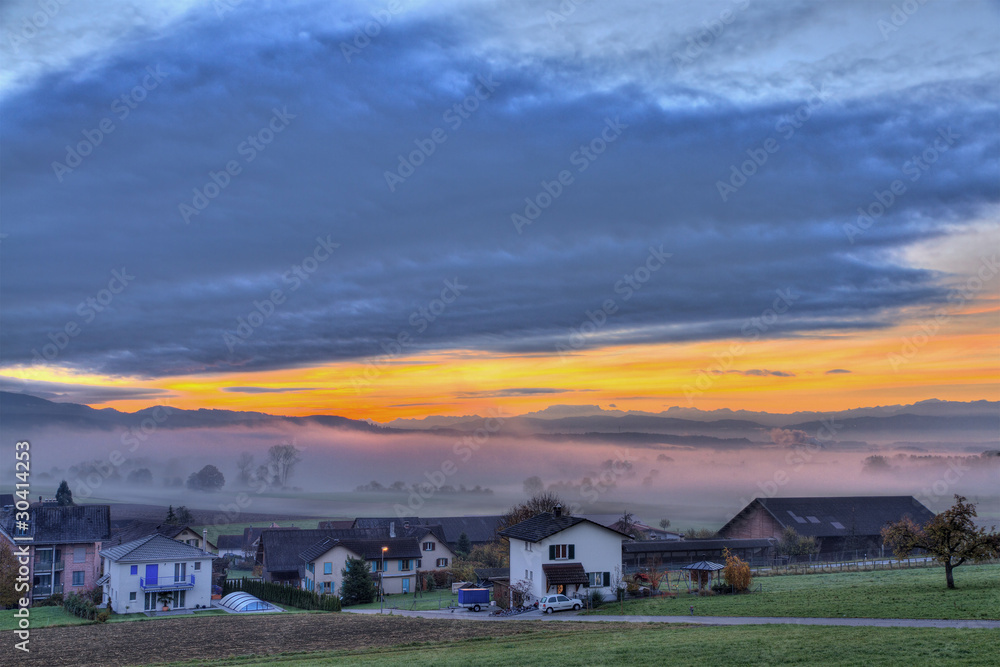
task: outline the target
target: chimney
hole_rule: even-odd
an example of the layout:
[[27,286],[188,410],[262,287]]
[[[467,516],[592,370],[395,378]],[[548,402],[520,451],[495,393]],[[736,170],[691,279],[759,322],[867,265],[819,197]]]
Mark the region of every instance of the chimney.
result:
[[206,553],[210,553],[208,544],[209,545],[207,537],[208,533],[207,529],[203,529],[203,549]]
[[560,504],[556,504],[553,509],[554,511],[554,516],[559,519],[562,515],[562,505]]

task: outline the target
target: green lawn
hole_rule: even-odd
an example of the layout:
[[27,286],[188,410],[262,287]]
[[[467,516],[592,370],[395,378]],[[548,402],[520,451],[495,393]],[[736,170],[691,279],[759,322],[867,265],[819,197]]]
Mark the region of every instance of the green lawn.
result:
[[[34,607],[29,609],[30,614],[29,619],[31,629],[43,627],[87,624],[92,622],[80,618],[67,612],[61,606],[57,607]],[[0,631],[18,629],[18,620],[14,615],[16,610],[0,610]]]
[[[694,606],[696,615],[723,616],[765,616],[967,619],[1000,619],[1000,565],[965,565],[955,570],[956,590],[946,590],[944,568],[805,575],[785,575],[755,579],[753,586],[762,585],[763,591],[749,594],[702,597],[688,594],[684,588],[676,597],[626,601],[623,606],[625,615],[689,615],[689,606]],[[620,614],[620,604],[606,603],[596,611],[584,613]]]
[[[457,594],[452,594],[448,591],[443,590],[424,593],[416,598],[416,607],[413,606],[414,600],[413,594],[404,594],[386,595],[385,608],[393,607],[406,610],[427,610],[446,609],[449,605],[457,607],[458,601]],[[371,603],[352,606],[348,609],[379,609],[380,605],[378,601]]]
[[768,665],[778,664],[901,665],[927,664],[948,665],[996,665],[997,632],[993,631],[910,628],[857,628],[781,626],[714,627],[639,624],[625,628],[601,624],[573,629],[541,623],[538,630],[503,638],[483,638],[451,642],[398,646],[389,648],[229,659],[217,661],[199,661],[198,665],[272,665],[276,663],[290,667],[310,667],[333,664],[395,666],[428,665],[585,665],[606,664],[629,665],[700,665],[711,664]]
[[250,570],[238,570],[232,569],[227,571],[227,579],[233,580],[234,579],[249,578],[253,577],[253,572]]

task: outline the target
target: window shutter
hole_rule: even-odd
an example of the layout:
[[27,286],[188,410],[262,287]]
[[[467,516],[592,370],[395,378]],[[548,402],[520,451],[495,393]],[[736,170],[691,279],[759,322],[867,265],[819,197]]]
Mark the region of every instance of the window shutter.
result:
[[553,560],[556,558],[555,551],[555,545],[550,545],[549,548],[549,560]]
[[608,572],[604,572],[603,575],[603,586],[605,587],[609,587],[610,585],[610,573]]
[[575,559],[575,545],[571,544],[569,545],[568,546],[568,558],[571,560]]

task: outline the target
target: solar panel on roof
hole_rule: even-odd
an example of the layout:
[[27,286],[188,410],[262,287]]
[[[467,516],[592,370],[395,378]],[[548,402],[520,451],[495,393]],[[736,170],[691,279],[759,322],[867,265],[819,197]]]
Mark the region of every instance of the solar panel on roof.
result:
[[808,516],[807,519],[808,519],[810,523],[816,524],[820,523],[819,519],[813,516]]
[[831,524],[833,527],[839,530],[844,530],[845,528],[841,523],[836,521],[832,521]]

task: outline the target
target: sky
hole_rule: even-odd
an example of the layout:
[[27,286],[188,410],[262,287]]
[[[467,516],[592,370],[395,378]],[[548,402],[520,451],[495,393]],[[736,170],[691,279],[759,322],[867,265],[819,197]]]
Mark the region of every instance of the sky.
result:
[[127,411],[159,404],[376,419],[535,410],[559,403],[656,412],[674,406],[790,412],[946,400],[1000,400],[1000,270],[999,9],[995,2],[884,2],[371,2],[61,2],[7,1],[0,14],[0,389]]

